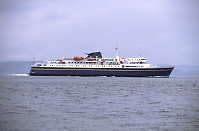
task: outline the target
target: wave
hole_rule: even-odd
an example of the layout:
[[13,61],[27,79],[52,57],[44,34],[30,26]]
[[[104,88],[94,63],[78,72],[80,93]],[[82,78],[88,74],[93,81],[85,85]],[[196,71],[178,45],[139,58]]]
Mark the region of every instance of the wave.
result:
[[10,76],[29,76],[29,74],[10,74]]

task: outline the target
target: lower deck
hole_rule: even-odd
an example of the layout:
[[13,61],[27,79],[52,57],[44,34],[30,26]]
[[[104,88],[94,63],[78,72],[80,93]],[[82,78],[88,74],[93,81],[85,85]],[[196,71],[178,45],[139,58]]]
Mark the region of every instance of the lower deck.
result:
[[164,76],[168,77],[171,73],[174,67],[170,67],[156,68],[157,67],[151,68],[67,68],[43,67],[31,67],[30,75],[37,76],[37,75],[40,76],[114,76],[119,77],[117,76],[132,77],[142,77],[159,76]]

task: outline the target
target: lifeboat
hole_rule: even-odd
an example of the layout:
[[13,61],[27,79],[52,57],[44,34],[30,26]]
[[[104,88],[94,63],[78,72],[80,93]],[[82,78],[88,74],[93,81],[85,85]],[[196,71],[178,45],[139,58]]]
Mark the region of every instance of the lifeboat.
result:
[[76,56],[72,59],[77,60],[85,60],[83,59],[85,58]]

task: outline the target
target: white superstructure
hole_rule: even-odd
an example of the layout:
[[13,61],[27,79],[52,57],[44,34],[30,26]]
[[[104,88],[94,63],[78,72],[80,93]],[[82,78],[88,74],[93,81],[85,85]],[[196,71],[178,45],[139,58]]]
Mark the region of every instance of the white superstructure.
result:
[[[148,68],[152,67],[152,65],[147,63],[146,58],[142,57],[134,58],[120,58],[119,55],[117,55],[116,58],[98,58],[97,55],[94,59],[94,57],[87,57],[85,58],[81,57],[67,58],[63,58],[60,60],[50,60],[46,61],[43,63],[37,63],[33,66],[36,67],[53,67],[60,68],[58,67],[64,68],[62,67],[70,68],[68,67],[79,68]],[[98,53],[102,54],[99,52],[92,52],[94,53]],[[120,53],[116,53],[118,54]]]

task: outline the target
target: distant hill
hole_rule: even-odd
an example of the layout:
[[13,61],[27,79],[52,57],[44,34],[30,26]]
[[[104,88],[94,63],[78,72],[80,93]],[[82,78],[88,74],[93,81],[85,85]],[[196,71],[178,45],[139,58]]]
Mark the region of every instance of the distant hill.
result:
[[[35,64],[35,61],[19,61],[17,62],[8,62],[0,63],[0,74],[28,74],[30,71],[30,67]],[[171,72],[171,76],[199,76],[199,66],[190,66],[180,65],[176,65],[172,73]],[[162,64],[161,66],[170,66],[168,65]]]
[[174,76],[199,76],[199,66],[188,66],[182,65],[179,65],[175,66],[175,67],[171,75]]
[[0,63],[0,74],[28,74],[30,71],[30,67],[35,64],[35,61],[19,61],[17,62],[10,62]]
[[[194,66],[180,65],[176,65],[174,69],[171,74],[171,76],[199,76],[199,66]],[[172,66],[173,65],[165,64],[158,64],[158,67]]]

